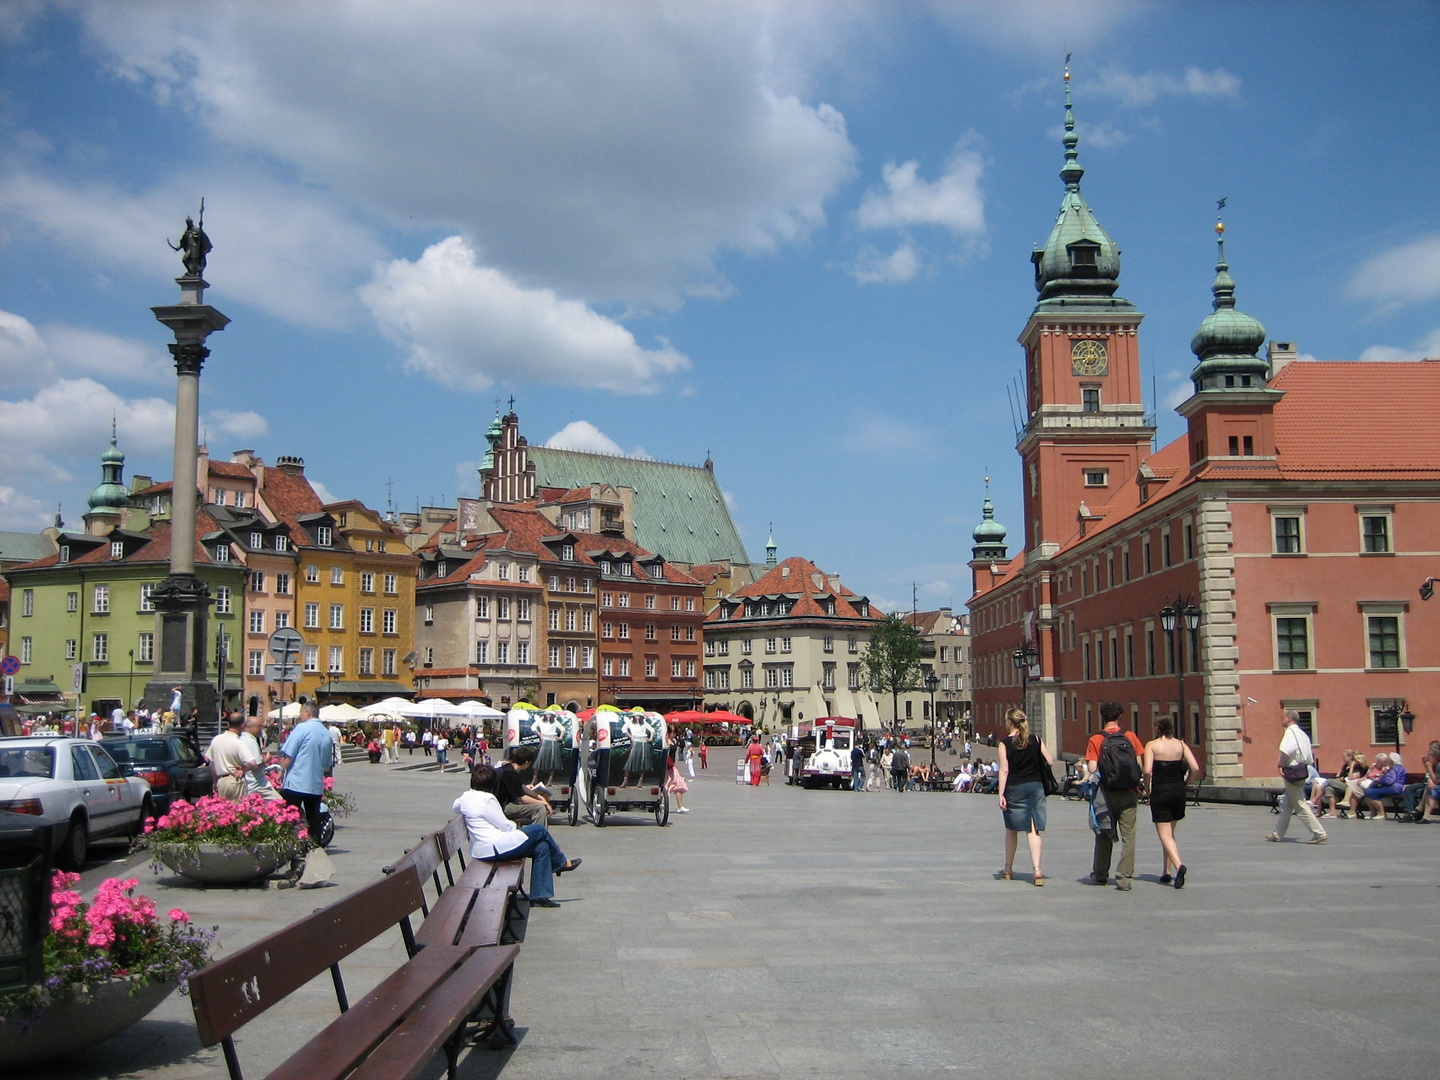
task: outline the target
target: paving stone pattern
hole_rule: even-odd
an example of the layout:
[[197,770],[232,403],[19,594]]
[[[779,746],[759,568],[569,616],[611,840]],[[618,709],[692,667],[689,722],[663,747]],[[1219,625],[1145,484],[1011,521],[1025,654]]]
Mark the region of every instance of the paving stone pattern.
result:
[[[1013,883],[994,880],[1003,859],[1000,817],[993,797],[891,792],[864,794],[734,785],[734,753],[720,751],[687,800],[694,810],[659,830],[648,817],[618,817],[613,827],[553,828],[561,846],[585,866],[557,882],[562,909],[533,912],[511,1004],[522,1038],[514,1052],[472,1051],[462,1060],[462,1077],[549,1080],[577,1078],[1006,1076],[1325,1078],[1434,1072],[1434,974],[1440,955],[1440,826],[1328,821],[1330,843],[1308,847],[1302,826],[1281,846],[1263,841],[1277,819],[1262,807],[1211,806],[1192,810],[1178,832],[1191,877],[1183,892],[1158,885],[1160,847],[1142,806],[1137,877],[1131,893],[1084,885],[1093,847],[1081,804],[1051,799],[1044,862],[1048,885],[1032,887],[1023,846]],[[361,812],[342,826],[333,849],[339,884],[325,891],[204,890],[168,876],[139,875],[163,911],[176,904],[220,928],[222,945],[241,945],[367,882],[419,835],[443,822],[464,776],[345,765],[339,783],[359,796]],[[174,995],[144,1023],[46,1077],[221,1077],[219,1053],[197,1047],[188,1000]],[[240,1032],[239,1053],[248,1076],[261,1077],[335,1014],[327,976]],[[352,1001],[404,960],[398,933],[390,933],[344,965]],[[443,1054],[426,1075],[444,1076]]]

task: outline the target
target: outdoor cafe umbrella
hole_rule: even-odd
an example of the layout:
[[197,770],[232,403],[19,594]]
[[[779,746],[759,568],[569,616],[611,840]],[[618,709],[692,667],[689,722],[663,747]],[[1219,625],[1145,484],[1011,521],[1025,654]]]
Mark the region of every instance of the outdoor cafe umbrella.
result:
[[291,702],[286,704],[281,708],[271,709],[268,715],[270,719],[298,719],[301,705],[297,702]]
[[506,714],[480,701],[469,700],[455,703],[456,718],[471,719],[502,719]]
[[441,698],[433,698],[411,703],[407,702],[403,709],[398,710],[402,715],[414,718],[435,720],[440,719],[446,719],[464,715],[457,707],[446,700]]
[[391,697],[364,706],[359,709],[361,715],[368,718],[379,717],[397,717],[405,715],[403,711],[413,705],[408,699],[397,697]]
[[320,708],[318,718],[322,721],[340,723],[349,723],[361,718],[364,714],[356,707],[347,703],[339,703],[337,704],[328,704]]

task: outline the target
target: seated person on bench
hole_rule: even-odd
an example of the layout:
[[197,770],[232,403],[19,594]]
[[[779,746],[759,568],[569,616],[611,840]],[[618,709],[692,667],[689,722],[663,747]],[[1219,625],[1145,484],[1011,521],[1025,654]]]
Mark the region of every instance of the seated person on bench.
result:
[[538,752],[531,746],[512,747],[498,771],[498,789],[496,793],[506,817],[520,825],[546,824],[553,810],[546,796],[536,792],[528,781],[534,779],[533,764]]
[[1422,767],[1424,771],[1424,779],[1418,783],[1406,785],[1403,796],[1405,810],[1412,822],[1424,822],[1426,813],[1435,814],[1440,803],[1440,742],[1431,741],[1428,753],[1422,759]]
[[486,862],[497,862],[528,858],[532,860],[529,895],[533,906],[551,908],[560,906],[554,899],[552,874],[561,874],[575,869],[581,864],[581,859],[567,860],[544,824],[537,823],[518,826],[503,814],[497,796],[499,776],[493,767],[481,763],[471,770],[470,789],[455,800],[451,809],[464,816],[472,843],[471,854],[474,859]]
[[1406,782],[1407,772],[1398,754],[1392,753],[1389,757],[1389,765],[1384,773],[1365,789],[1364,798],[1372,813],[1373,818],[1385,819],[1386,814],[1383,799],[1394,796],[1402,796]]

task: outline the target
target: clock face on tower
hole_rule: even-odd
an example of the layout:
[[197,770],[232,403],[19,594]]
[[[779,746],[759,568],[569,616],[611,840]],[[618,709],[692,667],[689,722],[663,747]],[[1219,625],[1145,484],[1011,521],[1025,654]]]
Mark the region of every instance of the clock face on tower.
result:
[[1088,376],[1106,375],[1108,368],[1108,356],[1105,341],[1093,339],[1083,339],[1071,342],[1072,372],[1077,375]]

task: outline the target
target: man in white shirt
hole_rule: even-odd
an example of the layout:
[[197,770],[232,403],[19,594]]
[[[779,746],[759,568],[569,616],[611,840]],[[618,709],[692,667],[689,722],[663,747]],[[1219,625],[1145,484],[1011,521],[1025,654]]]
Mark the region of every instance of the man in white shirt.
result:
[[265,770],[263,750],[259,742],[262,732],[262,719],[258,716],[245,718],[243,730],[240,736],[244,749],[243,753],[245,772],[244,781],[246,794],[260,794],[263,798],[273,801],[283,801],[281,796],[271,783]]
[[216,794],[231,801],[239,801],[245,793],[244,777],[247,767],[248,753],[240,737],[244,717],[237,711],[232,711],[226,718],[226,729],[215,736],[205,755],[211,766]]
[[1284,728],[1279,746],[1278,766],[1285,784],[1284,794],[1279,801],[1280,820],[1274,832],[1267,834],[1266,839],[1278,843],[1284,838],[1292,813],[1298,814],[1312,833],[1309,844],[1320,844],[1325,842],[1327,835],[1303,794],[1309,768],[1314,762],[1312,745],[1307,733],[1299,726],[1297,711],[1286,709],[1283,714]]

